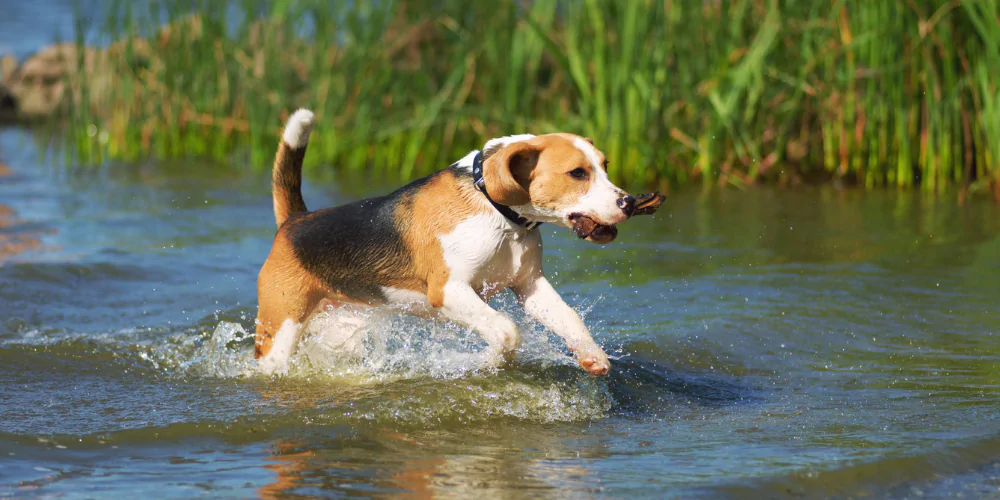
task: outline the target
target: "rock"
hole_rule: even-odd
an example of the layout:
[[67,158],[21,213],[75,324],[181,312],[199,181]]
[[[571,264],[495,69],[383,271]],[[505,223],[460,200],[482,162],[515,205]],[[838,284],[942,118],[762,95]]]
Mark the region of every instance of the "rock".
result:
[[109,109],[110,92],[118,79],[117,73],[123,71],[135,72],[141,68],[154,71],[162,67],[162,63],[153,58],[153,51],[149,42],[139,37],[116,42],[102,50],[89,47],[78,48],[75,44],[66,43],[47,46],[28,58],[18,68],[16,59],[5,57],[1,60],[4,78],[0,83],[0,99],[9,95],[9,100],[0,101],[0,119],[10,120],[10,109],[14,109],[15,118],[24,122],[56,116],[66,112],[71,102],[80,103],[83,95],[83,88],[87,88],[88,102],[92,112],[99,114]]
[[16,100],[18,118],[26,120],[33,120],[53,116],[66,110],[69,96],[80,99],[83,79],[79,71],[81,61],[91,98],[91,105],[96,104],[95,100],[104,95],[110,86],[112,77],[106,54],[91,48],[83,48],[82,52],[75,44],[65,43],[46,47],[27,59],[13,75],[7,87]]
[[18,61],[16,57],[10,54],[4,54],[0,59],[0,82],[9,82],[13,76],[18,67]]
[[[162,69],[163,64],[155,56],[155,51],[149,40],[136,37],[111,43],[106,49],[81,48],[71,42],[47,46],[28,58],[19,66],[15,56],[7,55],[0,58],[0,121],[32,121],[57,116],[66,112],[72,103],[80,104],[86,87],[90,111],[105,116],[111,108],[110,93],[118,79],[118,73],[125,71],[134,74]],[[203,24],[199,16],[193,16],[159,29],[152,39],[162,48],[173,37],[200,37],[203,33]]]

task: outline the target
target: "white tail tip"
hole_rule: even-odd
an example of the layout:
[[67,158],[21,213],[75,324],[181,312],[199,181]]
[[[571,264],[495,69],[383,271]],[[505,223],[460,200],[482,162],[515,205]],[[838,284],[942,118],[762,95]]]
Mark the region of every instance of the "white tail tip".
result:
[[299,149],[305,146],[308,142],[314,119],[314,114],[310,111],[306,109],[299,109],[292,114],[288,121],[283,133],[283,140],[294,149]]

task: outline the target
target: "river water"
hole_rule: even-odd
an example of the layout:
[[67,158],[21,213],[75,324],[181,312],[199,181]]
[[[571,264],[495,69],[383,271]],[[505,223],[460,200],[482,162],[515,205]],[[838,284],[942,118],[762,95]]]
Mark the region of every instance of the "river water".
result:
[[[257,274],[274,234],[267,173],[186,162],[80,168],[61,166],[42,156],[41,140],[20,129],[0,131],[0,208],[0,497],[253,497],[319,496],[568,497],[1000,497],[1000,345],[1000,209],[982,199],[963,206],[915,193],[841,191],[814,188],[672,193],[657,216],[627,222],[615,243],[602,247],[575,240],[568,232],[543,225],[547,274],[614,359],[609,378],[591,378],[578,370],[559,340],[522,316],[508,296],[493,304],[519,321],[525,338],[516,366],[496,372],[479,369],[484,344],[467,329],[378,311],[364,312],[369,326],[351,336],[355,350],[344,349],[345,326],[336,315],[321,320],[302,346],[289,376],[275,380],[255,374],[251,350]],[[38,0],[5,5],[0,20],[0,49],[24,57],[48,41],[73,37],[71,0]],[[389,190],[393,186],[308,180],[305,195],[311,207],[322,207]]]
[[[22,129],[0,130],[0,159],[10,167],[0,175],[0,497],[188,496],[387,496],[397,494],[504,497],[621,496],[649,497],[1000,496],[1000,366],[1000,209],[983,199],[964,205],[915,193],[845,191],[807,187],[672,193],[657,215],[623,223],[618,241],[603,247],[576,240],[568,231],[543,225],[546,273],[571,305],[583,312],[598,341],[614,358],[610,377],[595,379],[580,372],[559,339],[522,316],[509,296],[493,302],[521,325],[525,339],[516,366],[495,372],[479,369],[484,344],[465,328],[371,310],[354,352],[341,347],[345,330],[338,317],[324,318],[302,345],[290,375],[276,380],[255,374],[251,331],[256,299],[256,275],[274,236],[268,173],[183,162],[81,168],[60,166],[40,154],[39,140]],[[311,207],[328,206],[392,188],[307,179],[305,197]]]

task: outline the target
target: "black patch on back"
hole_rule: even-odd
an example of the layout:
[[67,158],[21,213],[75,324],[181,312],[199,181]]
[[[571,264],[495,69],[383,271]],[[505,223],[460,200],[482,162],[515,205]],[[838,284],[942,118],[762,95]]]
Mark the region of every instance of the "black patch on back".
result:
[[466,183],[472,186],[473,182],[473,176],[471,169],[461,168],[458,167],[458,162],[451,164],[448,168],[442,170],[437,173],[431,175],[438,175],[443,172],[447,172],[456,178],[458,184]]
[[412,182],[390,194],[361,200],[341,206],[291,216],[286,223],[286,233],[297,257],[305,269],[323,281],[330,290],[361,300],[380,302],[387,300],[380,287],[399,282],[398,269],[412,270],[412,255],[402,239],[403,226],[408,220],[396,220],[397,206],[410,204],[414,194],[431,179],[446,172],[454,174],[456,169],[448,168]]

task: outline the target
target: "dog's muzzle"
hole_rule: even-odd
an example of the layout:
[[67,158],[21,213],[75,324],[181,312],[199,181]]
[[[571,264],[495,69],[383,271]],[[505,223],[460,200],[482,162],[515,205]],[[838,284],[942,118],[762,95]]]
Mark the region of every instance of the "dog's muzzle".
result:
[[635,210],[635,206],[636,198],[631,195],[626,193],[616,201],[617,205],[628,217],[632,216]]

